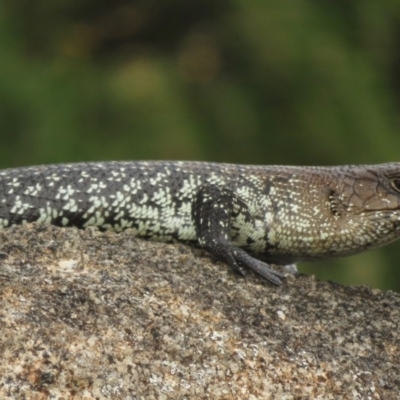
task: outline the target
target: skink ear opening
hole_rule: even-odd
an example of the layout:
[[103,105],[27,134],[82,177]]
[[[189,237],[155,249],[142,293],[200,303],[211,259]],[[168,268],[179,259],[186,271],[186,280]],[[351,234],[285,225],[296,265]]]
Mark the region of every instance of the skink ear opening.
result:
[[328,201],[329,199],[329,208],[333,215],[339,217],[340,215],[340,206],[338,196],[336,191],[332,189],[330,189],[329,194]]
[[400,178],[392,178],[390,181],[392,188],[398,192],[400,192]]

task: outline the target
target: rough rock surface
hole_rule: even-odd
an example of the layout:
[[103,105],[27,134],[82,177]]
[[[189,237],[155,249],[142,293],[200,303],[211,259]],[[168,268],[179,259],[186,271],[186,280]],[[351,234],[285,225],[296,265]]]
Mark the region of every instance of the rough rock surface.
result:
[[99,232],[93,229],[83,231],[27,224],[0,232],[0,398],[27,399],[288,399],[400,399],[400,294],[361,287],[346,287],[328,282],[318,282],[311,276],[289,277],[282,288],[272,287],[251,274],[245,279],[233,274],[225,264],[213,261],[203,252],[186,246],[147,242],[134,238],[129,231],[119,234]]

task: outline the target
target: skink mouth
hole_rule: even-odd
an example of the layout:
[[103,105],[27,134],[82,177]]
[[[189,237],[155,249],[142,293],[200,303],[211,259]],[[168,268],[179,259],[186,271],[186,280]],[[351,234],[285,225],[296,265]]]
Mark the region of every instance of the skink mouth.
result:
[[391,212],[400,211],[400,202],[399,193],[395,193],[395,195],[392,193],[379,193],[379,196],[373,196],[368,199],[363,200],[361,207],[366,210],[370,210],[374,212],[384,211]]
[[378,208],[374,209],[370,208],[368,209],[366,209],[360,210],[359,214],[364,214],[373,213],[383,215],[390,215],[394,213],[399,213],[400,215],[400,208],[386,209]]
[[400,223],[400,209],[396,208],[398,209],[388,210],[384,210],[380,209],[374,210],[364,210],[358,214],[361,216],[365,215],[364,216],[370,221],[383,221],[381,222],[388,221],[392,223],[396,222]]

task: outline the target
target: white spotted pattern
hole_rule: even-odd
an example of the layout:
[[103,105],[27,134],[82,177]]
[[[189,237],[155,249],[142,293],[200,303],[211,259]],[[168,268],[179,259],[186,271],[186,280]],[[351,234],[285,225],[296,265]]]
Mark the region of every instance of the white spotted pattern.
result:
[[[12,169],[0,171],[0,228],[32,221],[68,226],[73,225],[80,227],[96,226],[117,231],[130,228],[138,235],[154,240],[196,242],[201,245],[205,243],[204,237],[198,237],[192,211],[199,189],[217,187],[232,200],[232,209],[226,210],[230,217],[229,225],[224,220],[216,221],[221,232],[236,245],[257,254],[267,261],[286,263],[351,254],[369,248],[379,246],[397,239],[400,234],[400,203],[398,193],[393,189],[387,176],[400,175],[400,164],[394,163],[375,166],[317,167],[248,166],[210,163],[182,162],[107,162],[41,166]],[[202,225],[206,222],[212,236],[212,221],[204,221],[203,217],[197,222]],[[203,202],[216,201],[205,192]],[[222,207],[218,202],[213,207]]]

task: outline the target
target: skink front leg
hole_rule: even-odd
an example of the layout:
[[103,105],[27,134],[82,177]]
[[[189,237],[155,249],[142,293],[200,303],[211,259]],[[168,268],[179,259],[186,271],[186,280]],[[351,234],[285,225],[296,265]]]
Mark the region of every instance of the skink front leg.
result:
[[198,243],[202,247],[218,258],[224,261],[236,271],[245,277],[245,271],[243,267],[249,268],[273,284],[279,286],[285,277],[284,275],[270,268],[268,264],[252,257],[239,247],[235,246],[231,243],[231,232],[232,220],[237,215],[244,213],[251,215],[245,203],[231,190],[214,185],[206,185],[200,189],[196,196],[192,211],[192,216],[195,224]]

